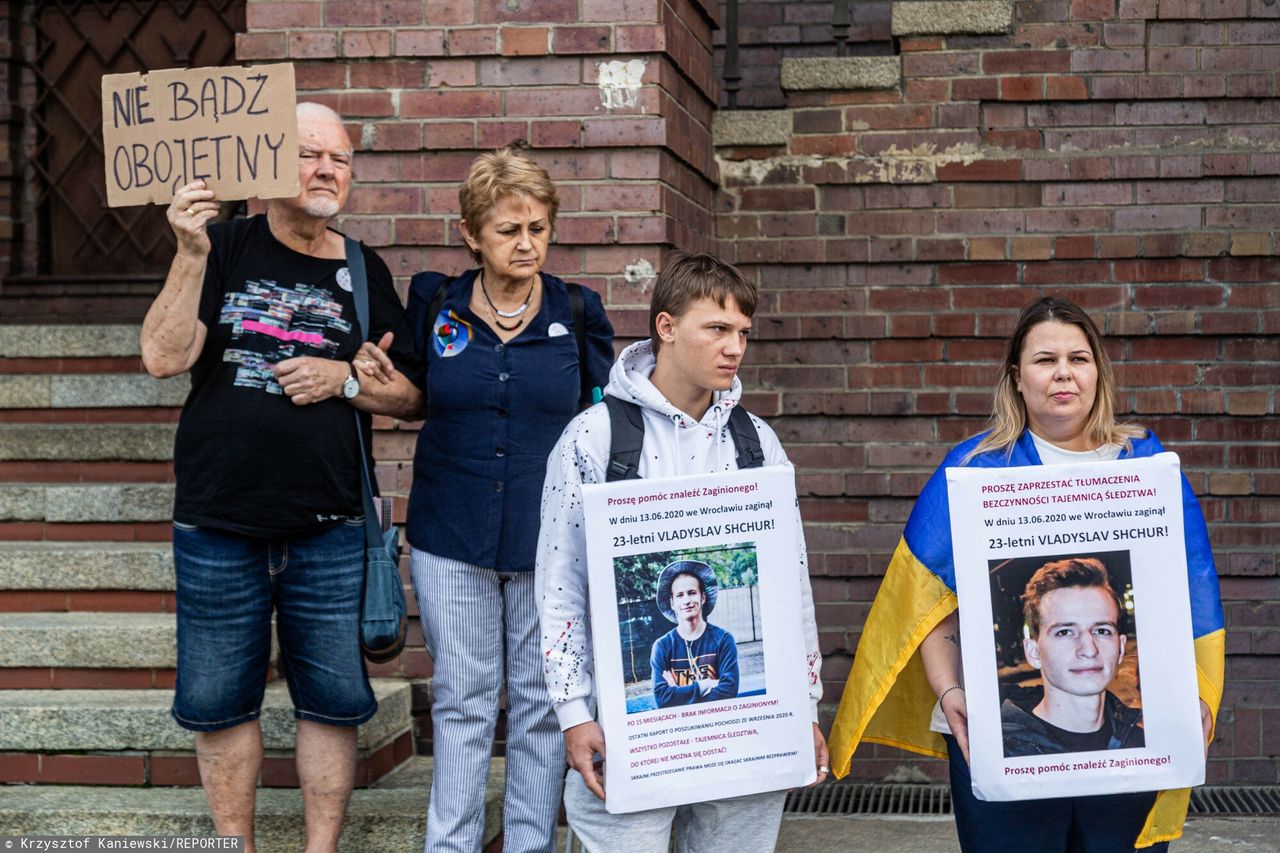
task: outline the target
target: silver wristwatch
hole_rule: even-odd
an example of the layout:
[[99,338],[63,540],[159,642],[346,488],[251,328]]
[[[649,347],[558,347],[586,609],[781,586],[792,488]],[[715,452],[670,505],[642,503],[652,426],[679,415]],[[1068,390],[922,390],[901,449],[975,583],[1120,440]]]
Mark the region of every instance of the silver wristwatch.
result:
[[355,370],[354,363],[349,363],[349,376],[344,382],[342,386],[342,397],[347,400],[352,400],[359,394],[361,389],[360,382]]

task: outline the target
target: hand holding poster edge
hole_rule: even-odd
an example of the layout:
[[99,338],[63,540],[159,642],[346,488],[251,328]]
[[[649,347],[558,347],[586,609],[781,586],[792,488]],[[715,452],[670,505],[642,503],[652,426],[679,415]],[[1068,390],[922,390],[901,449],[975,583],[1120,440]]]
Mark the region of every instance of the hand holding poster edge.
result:
[[[1176,454],[1165,453],[1146,459],[1002,469],[950,468],[947,473],[969,720],[971,768],[975,795],[981,799],[1014,800],[1187,787],[1204,781],[1204,757],[1200,709],[1197,695],[1181,505],[1181,478]],[[1056,607],[1055,636],[1048,644],[1043,624],[1032,638],[1021,610],[1040,618]],[[1094,707],[1104,725],[1092,733],[1068,712]],[[1135,647],[1126,654],[1124,631],[1129,624],[1142,656],[1141,691],[1137,691]],[[1021,666],[1039,669],[1040,688],[1018,688]],[[1112,676],[1127,666],[1132,707],[1112,692],[1125,678]],[[1009,641],[1013,621],[1021,628],[1024,664],[1010,666],[1019,645]],[[1059,636],[1076,645],[1067,657],[1052,650]],[[1109,587],[1115,587],[1116,606],[1108,603]],[[1094,563],[1103,568],[1102,583],[1098,584]],[[1015,595],[1029,603],[1011,606]],[[1119,624],[1107,625],[1117,611]]]
[[[605,765],[606,810],[617,814],[688,802],[712,800],[808,785],[816,780],[815,740],[810,712],[799,607],[794,478],[791,468],[780,467],[584,486],[597,715],[609,752]],[[705,646],[728,621],[734,600],[755,603],[761,641],[736,628],[739,694],[719,700],[689,675],[680,676],[682,704],[663,707],[649,692],[649,657],[661,643],[708,676],[719,677],[717,652]],[[658,616],[657,588],[665,570],[719,550],[727,562],[758,567],[758,594],[749,588],[694,589],[702,598],[707,627],[694,641],[678,636],[679,604]],[[654,632],[668,631],[650,645],[647,637],[641,641],[644,664],[628,661],[622,637],[622,599],[640,597]],[[619,596],[619,577],[628,588],[636,574],[648,578],[644,591]],[[667,573],[687,575],[704,571],[690,564]],[[631,663],[635,679],[626,690],[627,663]]]
[[299,193],[296,94],[292,63],[163,70],[149,72],[102,76],[103,144],[108,205],[114,207],[150,203],[169,204],[178,188],[202,178],[220,200],[292,197]]

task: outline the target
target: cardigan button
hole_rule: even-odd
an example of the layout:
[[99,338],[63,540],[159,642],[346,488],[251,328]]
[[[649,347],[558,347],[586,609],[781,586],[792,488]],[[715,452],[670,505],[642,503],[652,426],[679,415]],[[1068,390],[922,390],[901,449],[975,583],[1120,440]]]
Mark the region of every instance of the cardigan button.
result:
[[501,372],[498,376],[499,382],[506,382],[509,378],[509,374],[506,372]]
[[494,484],[494,491],[500,493],[504,491],[504,483],[501,481],[496,481]]

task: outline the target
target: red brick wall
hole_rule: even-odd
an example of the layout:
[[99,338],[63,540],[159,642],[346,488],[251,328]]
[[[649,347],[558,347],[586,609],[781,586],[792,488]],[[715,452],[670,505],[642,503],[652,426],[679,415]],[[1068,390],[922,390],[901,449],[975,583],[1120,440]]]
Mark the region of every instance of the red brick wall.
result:
[[[456,185],[475,152],[521,138],[557,180],[564,202],[549,270],[602,291],[622,337],[642,334],[650,276],[665,246],[715,247],[760,280],[765,298],[744,375],[752,409],[772,419],[799,467],[826,663],[827,702],[836,702],[863,620],[914,497],[947,446],[981,427],[998,351],[1019,307],[1042,292],[1063,292],[1087,305],[1105,326],[1119,370],[1121,414],[1151,426],[1179,453],[1210,519],[1228,613],[1228,689],[1210,779],[1275,783],[1280,742],[1280,450],[1276,389],[1280,374],[1279,152],[1280,3],[1267,0],[1019,0],[1011,36],[904,38],[902,86],[886,92],[791,94],[795,136],[783,149],[713,150],[708,129],[717,95],[710,11],[697,0],[561,0],[509,5],[425,0],[253,2],[238,51],[243,62],[294,60],[303,95],[332,104],[350,119],[359,184],[343,226],[378,247],[401,282],[427,266],[455,272],[469,263],[456,231]],[[597,62],[644,61],[635,104],[606,109],[597,84]],[[405,492],[413,432],[386,428],[377,435],[383,483]],[[821,4],[758,4],[754,26],[770,40],[768,15],[806,15]],[[903,764],[903,754],[885,751],[857,768],[865,776],[887,775]],[[392,671],[425,676],[429,666],[417,632],[413,648]]]
[[[1234,0],[1016,2],[1016,26],[1009,36],[902,39],[903,86],[887,92],[792,94],[795,133],[787,149],[720,150],[723,189],[717,220],[722,251],[760,279],[767,311],[743,374],[757,411],[769,414],[800,467],[830,701],[837,698],[875,589],[919,488],[948,446],[982,426],[1001,345],[1020,307],[1043,293],[1060,293],[1082,302],[1105,327],[1118,374],[1120,415],[1152,427],[1181,458],[1210,522],[1227,609],[1228,682],[1218,740],[1211,751],[1210,781],[1276,782],[1280,735],[1280,577],[1280,426],[1276,390],[1280,378],[1280,262],[1275,255],[1280,216],[1280,100],[1276,99],[1280,48],[1280,4]],[[866,749],[854,771],[878,777],[899,767],[903,752]]]

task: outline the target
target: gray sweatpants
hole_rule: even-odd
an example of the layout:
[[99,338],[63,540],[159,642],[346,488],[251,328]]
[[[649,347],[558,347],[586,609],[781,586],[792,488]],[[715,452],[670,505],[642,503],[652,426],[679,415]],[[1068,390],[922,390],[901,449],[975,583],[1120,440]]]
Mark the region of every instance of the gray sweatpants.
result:
[[625,814],[612,814],[606,811],[604,803],[589,790],[578,771],[570,769],[565,784],[564,801],[570,827],[589,853],[668,853],[673,826],[676,853],[772,853],[776,845],[786,792],[780,791],[735,798],[702,802]]

